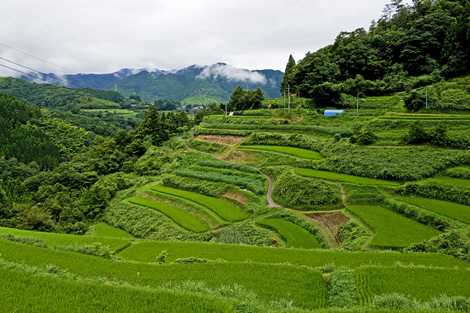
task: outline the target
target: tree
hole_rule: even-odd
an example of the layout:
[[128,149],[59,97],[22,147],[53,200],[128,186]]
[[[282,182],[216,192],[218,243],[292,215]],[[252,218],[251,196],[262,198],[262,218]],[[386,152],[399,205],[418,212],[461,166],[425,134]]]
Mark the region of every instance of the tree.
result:
[[238,86],[234,91],[231,96],[230,100],[228,104],[230,110],[235,111],[253,109],[257,109],[261,108],[262,102],[264,99],[264,94],[260,88],[253,90],[246,90]]
[[292,55],[290,55],[286,67],[284,74],[283,80],[281,84],[281,93],[282,95],[287,92],[288,86],[290,86],[292,83],[292,79],[293,71],[296,65],[296,62]]

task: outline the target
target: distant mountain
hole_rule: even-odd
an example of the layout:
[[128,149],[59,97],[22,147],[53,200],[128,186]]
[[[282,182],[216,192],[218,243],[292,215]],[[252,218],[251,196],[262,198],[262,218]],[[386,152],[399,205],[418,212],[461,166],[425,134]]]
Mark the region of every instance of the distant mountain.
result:
[[70,88],[90,88],[100,90],[116,90],[125,96],[137,95],[146,100],[165,99],[180,100],[186,103],[194,101],[200,102],[221,101],[228,100],[234,88],[239,85],[245,88],[255,88],[260,87],[268,98],[279,97],[280,93],[279,89],[283,76],[282,71],[272,70],[249,70],[237,68],[224,63],[218,63],[208,66],[193,65],[179,70],[167,71],[155,69],[123,69],[113,73],[105,74],[77,74],[61,76],[54,74],[44,74],[22,78],[32,81],[42,81],[53,84],[66,86]]

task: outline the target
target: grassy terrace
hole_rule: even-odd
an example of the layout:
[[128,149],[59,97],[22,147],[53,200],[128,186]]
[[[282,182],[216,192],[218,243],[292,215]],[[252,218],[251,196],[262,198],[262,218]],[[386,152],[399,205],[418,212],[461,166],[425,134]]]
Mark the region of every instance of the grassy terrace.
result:
[[168,217],[180,226],[188,230],[199,233],[208,231],[210,228],[207,223],[186,211],[182,209],[164,202],[153,199],[142,197],[133,197],[126,200],[131,203],[149,208],[154,209],[162,213]]
[[419,120],[470,120],[470,114],[433,114],[411,113],[405,113],[391,112],[379,117],[382,119],[396,119]]
[[117,238],[128,239],[133,239],[133,236],[126,232],[120,229],[111,226],[105,223],[99,223],[95,225],[91,227],[91,228],[87,234],[92,236],[103,237]]
[[248,214],[242,210],[239,206],[229,200],[212,197],[201,194],[159,185],[155,185],[150,188],[154,191],[169,195],[178,197],[186,200],[191,201],[199,205],[205,206],[223,219],[227,221],[239,221],[244,219],[248,217]]
[[373,230],[375,234],[374,238],[372,240],[371,245],[380,248],[402,248],[410,245],[414,243],[429,239],[439,234],[439,232],[431,228],[407,218],[385,208],[379,206],[363,205],[353,205],[346,207],[350,212],[357,216]]
[[470,180],[465,179],[455,178],[443,176],[439,176],[439,177],[432,178],[424,181],[425,182],[432,182],[437,183],[443,185],[450,185],[460,187],[466,189],[470,189]]
[[283,154],[285,154],[299,158],[313,160],[319,160],[323,158],[320,153],[310,150],[292,147],[283,146],[265,145],[244,145],[240,146],[241,151],[242,150],[254,151],[269,152],[273,152]]
[[420,300],[428,301],[443,294],[450,296],[470,296],[470,270],[445,269],[410,267],[364,267],[356,270],[356,273],[359,297],[361,303],[370,303],[374,295],[389,294],[394,293],[405,294],[412,298]]
[[88,282],[60,279],[56,277],[32,275],[28,272],[22,272],[4,268],[0,268],[0,284],[9,288],[0,288],[1,312],[17,312],[40,313],[50,312],[61,313],[78,313],[87,312],[118,313],[122,312],[145,313],[149,312],[160,313],[175,313],[186,312],[209,313],[228,313],[234,312],[230,305],[219,300],[194,294],[160,289],[148,290],[126,287],[109,286],[101,282]]
[[405,202],[439,214],[462,222],[470,225],[470,206],[466,206],[461,204],[445,201],[431,199],[418,197],[394,197],[399,201]]
[[259,221],[256,223],[267,228],[272,229],[277,232],[286,243],[288,247],[303,248],[309,249],[312,248],[320,248],[321,246],[317,239],[309,232],[303,228],[281,218],[268,218]]
[[326,287],[320,272],[305,268],[286,265],[275,265],[251,263],[226,263],[222,262],[195,264],[151,264],[119,262],[82,254],[52,250],[0,240],[0,252],[4,261],[19,263],[44,269],[51,264],[70,273],[95,279],[100,277],[138,285],[156,288],[169,283],[181,283],[188,280],[202,282],[212,288],[218,288],[231,283],[236,283],[253,292],[263,301],[269,302],[287,297],[297,306],[307,308],[315,308],[324,306],[326,299]]
[[377,179],[361,177],[357,176],[317,170],[301,168],[294,169],[296,174],[303,176],[328,180],[360,185],[376,186],[387,187],[392,188],[397,187],[401,184],[395,182]]
[[153,262],[163,249],[168,252],[168,261],[173,261],[179,258],[196,257],[212,260],[222,259],[226,261],[235,262],[251,261],[265,263],[286,263],[316,267],[320,267],[327,264],[334,264],[338,266],[344,266],[355,268],[365,265],[391,266],[398,262],[407,265],[411,264],[428,266],[449,267],[469,267],[466,263],[450,256],[440,254],[406,253],[373,251],[367,252],[350,252],[331,250],[312,250],[288,248],[276,248],[241,245],[194,242],[172,242],[138,241],[119,254],[125,259],[143,262]]
[[130,240],[122,238],[101,237],[85,235],[86,236],[80,236],[68,234],[62,234],[45,232],[41,232],[22,230],[17,229],[0,227],[0,238],[7,235],[12,235],[17,238],[29,239],[33,238],[39,240],[49,247],[79,247],[99,243],[109,247],[111,250],[116,251],[125,247],[129,244]]

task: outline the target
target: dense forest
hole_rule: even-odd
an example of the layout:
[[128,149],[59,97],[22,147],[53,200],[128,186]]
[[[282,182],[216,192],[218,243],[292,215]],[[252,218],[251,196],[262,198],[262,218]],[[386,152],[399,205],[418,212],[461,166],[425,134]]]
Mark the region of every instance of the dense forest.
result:
[[[385,9],[381,17],[372,23],[368,31],[362,28],[349,32],[343,32],[338,35],[334,43],[306,56],[296,64],[292,57],[286,67],[286,75],[282,84],[282,93],[288,84],[292,92],[305,97],[313,98],[320,105],[328,105],[347,106],[354,102],[350,97],[387,95],[396,92],[409,90],[466,74],[470,72],[470,2],[466,0],[414,0],[411,5],[404,4],[403,0],[393,0]],[[459,88],[452,88],[443,95],[438,92],[432,96],[443,102],[453,99],[457,102],[468,101],[469,97]]]

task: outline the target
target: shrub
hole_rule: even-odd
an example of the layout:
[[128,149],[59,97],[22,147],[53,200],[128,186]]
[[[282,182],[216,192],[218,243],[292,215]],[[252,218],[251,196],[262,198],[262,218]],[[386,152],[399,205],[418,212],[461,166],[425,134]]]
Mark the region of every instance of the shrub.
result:
[[318,210],[323,208],[339,207],[341,202],[340,199],[339,187],[335,184],[312,178],[306,178],[296,175],[290,171],[286,171],[280,176],[276,182],[274,190],[274,195],[276,199],[287,207],[305,210]]
[[425,96],[415,91],[414,91],[404,100],[405,104],[405,108],[409,111],[412,112],[416,112],[420,110],[425,107],[426,103],[426,99]]
[[447,310],[451,311],[470,312],[470,300],[469,298],[461,297],[457,297],[439,296],[441,297],[433,298],[428,304],[428,306],[433,309]]
[[166,261],[166,257],[167,259],[168,254],[167,250],[162,250],[156,258],[156,262],[160,264],[164,264]]
[[355,281],[355,275],[353,271],[336,271],[332,273],[329,283],[328,294],[328,305],[336,307],[351,307],[357,304],[357,299],[358,299],[356,286]]
[[411,309],[415,307],[415,302],[403,295],[395,293],[391,294],[381,295],[374,297],[373,302],[374,306],[379,309],[402,310]]
[[413,124],[409,130],[408,134],[404,137],[404,142],[407,144],[424,144],[429,142],[430,140],[429,135],[421,126],[417,124]]

